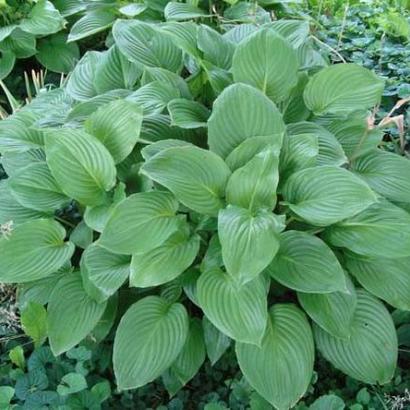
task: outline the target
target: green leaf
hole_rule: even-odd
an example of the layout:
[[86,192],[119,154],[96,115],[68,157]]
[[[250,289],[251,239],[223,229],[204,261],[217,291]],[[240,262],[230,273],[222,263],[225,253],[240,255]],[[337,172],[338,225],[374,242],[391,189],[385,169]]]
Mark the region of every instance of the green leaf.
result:
[[82,374],[76,373],[68,373],[62,377],[60,383],[57,387],[57,393],[61,396],[65,396],[79,392],[87,388],[87,383],[85,378]]
[[273,209],[276,202],[276,190],[279,179],[279,175],[278,171],[279,161],[277,151],[272,148],[268,147],[257,154],[245,165],[234,172],[228,181],[226,189],[226,199],[229,204],[248,209],[254,211],[263,207]]
[[203,315],[202,326],[203,324],[204,340],[207,354],[210,360],[213,366],[221,357],[229,347],[231,344],[231,339],[217,329],[207,317]]
[[410,276],[408,273],[408,269],[410,261],[410,257],[389,259],[382,256],[372,257],[365,257],[349,252],[345,254],[345,261],[347,269],[351,272],[362,286],[369,292],[393,306],[402,310],[410,310]]
[[146,252],[159,246],[179,227],[179,219],[175,217],[178,207],[178,203],[172,195],[166,192],[144,192],[131,195],[117,205],[108,220],[99,241],[100,245],[115,253],[126,254],[130,254],[142,252]]
[[14,388],[13,388],[9,386],[0,386],[0,407],[8,408],[7,406],[9,405],[11,401],[14,396],[14,392],[15,392]]
[[87,226],[83,219],[74,229],[73,229],[70,235],[70,241],[73,242],[76,246],[80,248],[85,249],[93,242],[93,232],[91,228]]
[[68,38],[68,42],[73,42],[95,34],[110,28],[116,19],[115,14],[109,10],[98,9],[89,11],[82,17],[75,22],[71,28]]
[[16,60],[16,58],[13,52],[11,51],[0,51],[0,80],[4,79],[5,78],[9,75],[13,68]]
[[20,29],[31,34],[38,35],[47,35],[55,33],[63,29],[66,23],[64,19],[59,12],[50,1],[43,0],[39,0],[31,10],[27,18],[22,20],[19,25]]
[[11,34],[0,43],[0,50],[4,52],[11,51],[18,58],[27,58],[32,56],[37,53],[36,44],[36,39],[35,35],[26,32],[21,30],[20,28],[16,28]]
[[200,103],[193,101],[185,99],[174,99],[169,102],[167,107],[171,118],[171,125],[189,129],[194,128],[206,127],[208,118],[210,113],[208,109]]
[[377,257],[382,256],[389,258],[398,258],[410,256],[410,214],[385,200],[371,206],[362,212],[348,219],[342,221],[328,228],[325,233],[326,239],[333,245],[339,247],[344,247],[358,254]]
[[138,104],[143,108],[144,116],[153,115],[162,113],[169,102],[174,99],[179,97],[180,93],[177,87],[166,82],[158,81],[153,81],[141,87],[127,97],[127,100],[133,101]]
[[137,388],[151,382],[162,374],[175,360],[183,348],[188,335],[189,326],[187,313],[183,305],[177,303],[169,305],[163,298],[155,296],[147,296],[131,306],[122,318],[116,332],[114,343],[113,364],[118,386],[121,390]]
[[183,22],[169,21],[169,22],[162,24],[159,28],[160,31],[168,36],[173,40],[174,44],[178,46],[182,51],[196,58],[200,58],[200,54],[197,47],[197,39],[198,25],[193,22]]
[[24,331],[27,336],[31,337],[34,342],[35,347],[38,348],[45,340],[47,336],[47,313],[45,309],[41,304],[34,302],[30,302],[22,309],[20,318],[22,327]]
[[0,281],[7,283],[22,283],[42,278],[47,276],[59,269],[67,259],[71,257],[74,251],[74,245],[69,242],[64,242],[66,233],[63,227],[55,221],[48,219],[39,219],[26,222],[14,228],[9,236],[0,238],[0,251],[2,262],[0,266]]
[[175,73],[182,66],[182,53],[168,36],[156,30],[154,25],[136,20],[117,20],[114,25],[113,30],[113,36],[116,44],[121,52],[131,61],[136,62],[149,67],[158,67],[167,69]]
[[232,71],[235,82],[242,82],[253,86],[259,89],[276,103],[282,101],[289,95],[291,90],[297,84],[297,75],[298,65],[296,53],[288,42],[274,31],[268,28],[263,28],[252,34],[239,44],[234,54],[232,64]]
[[117,100],[104,105],[91,115],[85,123],[85,130],[103,143],[110,153],[116,163],[123,161],[132,151],[139,138],[142,122],[142,110],[140,106],[134,102],[123,100]]
[[350,336],[353,317],[355,312],[357,299],[355,289],[350,279],[346,275],[346,282],[349,293],[345,292],[337,292],[318,294],[306,293],[298,292],[298,298],[299,302],[307,314],[322,328],[327,332],[336,337],[343,338],[347,338]]
[[94,86],[98,93],[102,93],[117,89],[132,89],[138,79],[142,73],[142,68],[139,64],[133,63],[127,60],[126,57],[121,54],[116,45],[113,45],[110,49],[103,54],[99,63],[96,69],[96,72],[94,80]]
[[347,291],[346,282],[343,270],[337,258],[329,247],[319,238],[308,233],[300,231],[286,231],[280,235],[280,247],[278,252],[268,268],[269,274],[276,280],[289,288],[308,293],[328,293],[338,291]]
[[335,395],[331,394],[327,395],[325,395],[321,396],[313,402],[313,403],[309,408],[309,410],[343,410],[345,409],[345,405],[343,400],[339,397]]
[[248,382],[261,396],[278,409],[289,409],[297,403],[307,390],[313,373],[314,351],[312,332],[304,314],[295,305],[287,304],[277,304],[270,309],[267,329],[260,347],[242,343],[236,343],[236,353],[241,370]]
[[47,309],[47,315],[48,333],[51,350],[56,356],[69,350],[75,346],[89,334],[97,324],[104,312],[106,306],[106,302],[98,304],[88,296],[83,287],[80,273],[76,272],[62,276],[51,294]]
[[391,201],[398,202],[410,202],[410,161],[404,157],[378,149],[374,149],[357,158],[352,161],[352,171],[362,178],[372,189]]
[[164,10],[165,20],[178,21],[189,20],[205,16],[205,12],[201,9],[192,4],[175,2],[171,1],[172,2],[168,2]]
[[260,209],[254,212],[234,206],[228,206],[227,208],[220,211],[218,219],[218,233],[222,248],[222,255],[225,266],[228,273],[238,284],[243,284],[253,279],[269,265],[279,248],[279,232],[281,229],[281,223],[278,216],[264,209]]
[[267,304],[265,287],[262,279],[258,277],[242,286],[238,285],[229,275],[223,272],[219,268],[215,268],[201,274],[197,283],[197,297],[200,305],[205,314],[212,323],[223,333],[233,339],[241,342],[259,345],[264,334],[267,320]]
[[24,355],[24,351],[21,345],[18,345],[9,351],[9,357],[11,362],[16,366],[22,370],[24,370],[26,366],[26,363]]
[[[310,29],[308,21],[304,20],[289,20],[282,18],[272,22],[268,26],[270,27],[283,37],[296,49],[301,46],[305,42],[309,35]],[[273,2],[269,1],[270,0],[261,2],[261,4],[269,4]],[[287,1],[278,1],[274,0],[273,3],[283,3]]]
[[[235,84],[225,89],[217,99],[215,100],[212,113],[208,121],[208,142],[210,149],[225,159],[232,151],[248,138],[261,137],[270,137],[270,144],[275,148],[280,148],[282,144],[283,134],[285,130],[281,115],[273,102],[271,101],[259,91],[249,85],[241,84]],[[249,113],[253,113],[250,117]]]
[[38,41],[38,52],[35,56],[41,64],[48,70],[59,73],[68,73],[74,69],[76,63],[80,57],[80,52],[77,44],[67,44],[67,38],[65,34],[59,33],[57,34]]
[[397,336],[391,316],[382,303],[363,290],[359,290],[356,310],[353,321],[350,339],[345,340],[333,337],[315,325],[314,329],[316,345],[326,359],[339,369],[349,376],[369,384],[384,384],[390,381],[394,373],[397,360]]
[[[190,321],[188,336],[185,343],[181,351],[171,366],[170,371],[173,375],[178,380],[180,388],[187,384],[195,375],[205,360],[205,349],[203,331],[200,319],[195,318]],[[177,393],[173,389],[172,394]]]
[[303,93],[309,78],[306,72],[298,72],[298,81],[295,87],[291,90],[288,98],[281,103],[281,109],[285,123],[295,123],[301,121],[305,121],[309,117],[310,113],[304,102],[303,97]]
[[63,207],[69,203],[70,199],[64,194],[52,175],[46,163],[42,162],[38,162],[23,168],[9,179],[9,186],[13,195],[22,206],[39,211],[48,212],[53,212],[58,209]]
[[155,181],[169,189],[178,199],[182,203],[189,208],[197,212],[213,216],[217,214],[219,210],[223,205],[222,197],[224,196],[225,185],[230,174],[229,168],[219,156],[209,151],[192,146],[170,148],[162,151],[147,161],[142,167],[140,172]]
[[98,243],[92,243],[85,251],[82,255],[80,266],[86,292],[94,299],[98,302],[102,302],[115,293],[128,277],[130,273],[130,256],[120,255],[112,253],[98,245]]
[[92,206],[100,204],[106,200],[107,195],[106,191],[110,190],[114,187],[116,180],[116,171],[113,159],[108,151],[102,143],[96,138],[88,134],[81,130],[65,128],[47,132],[46,137],[46,151],[47,163],[54,177],[57,181],[63,192],[68,196],[77,200],[82,204]]
[[380,100],[384,87],[384,82],[371,71],[356,64],[336,64],[323,69],[313,76],[306,87],[304,93],[304,99],[307,107],[317,115],[326,113],[335,114],[345,114],[357,110],[364,110],[375,106]]
[[102,53],[95,51],[87,51],[76,65],[67,82],[66,91],[71,97],[78,101],[86,101],[97,95],[97,92],[94,83],[98,65],[102,59]]
[[352,173],[344,169],[331,166],[320,166],[322,167],[310,168],[299,171],[291,176],[287,181],[283,188],[283,195],[286,202],[294,213],[306,221],[314,225],[321,226],[325,226],[333,224],[355,215],[367,208],[372,204],[376,202],[376,196],[367,185]]
[[146,287],[157,286],[169,282],[177,277],[187,269],[193,262],[199,250],[200,238],[197,234],[189,237],[189,232],[185,232],[184,228],[180,230],[172,235],[161,245],[145,253],[138,253],[133,255],[131,265],[130,286],[141,287]]

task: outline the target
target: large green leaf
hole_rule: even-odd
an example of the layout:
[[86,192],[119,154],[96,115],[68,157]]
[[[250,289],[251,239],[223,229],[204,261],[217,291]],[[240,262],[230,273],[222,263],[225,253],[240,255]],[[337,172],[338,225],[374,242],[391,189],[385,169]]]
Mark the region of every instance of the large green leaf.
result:
[[21,283],[36,280],[47,276],[51,274],[61,267],[72,255],[74,251],[74,245],[69,242],[64,242],[66,233],[63,227],[58,223],[49,219],[38,219],[26,222],[14,228],[10,234],[0,238],[0,252],[1,256],[0,273],[0,281],[7,283]]
[[316,114],[321,114],[328,113],[337,114],[348,113],[357,110],[361,110],[370,108],[376,105],[380,100],[384,86],[384,82],[371,71],[356,64],[336,64],[323,69],[313,76],[306,87],[304,93],[304,99],[307,107]]
[[278,171],[279,161],[278,155],[275,149],[269,147],[257,154],[245,165],[234,172],[228,181],[226,189],[226,199],[228,203],[234,205],[254,211],[259,208],[264,207],[273,209],[276,202],[276,190],[279,179],[279,175]]
[[187,312],[182,304],[170,304],[158,296],[149,296],[142,299],[130,307],[121,320],[117,330],[114,342],[113,363],[118,386],[121,389],[131,389],[140,387],[152,381],[161,375],[175,360],[183,348],[188,334],[189,325]]
[[313,373],[314,351],[312,332],[306,317],[295,305],[287,304],[277,304],[270,309],[267,329],[260,347],[242,343],[236,343],[236,352],[240,368],[248,382],[257,392],[277,409],[284,410],[293,407],[305,393],[309,385]]
[[382,303],[363,290],[358,290],[357,306],[352,325],[350,338],[346,340],[337,338],[329,334],[315,325],[315,339],[317,346],[326,359],[330,361],[333,365],[351,377],[369,384],[384,384],[390,381],[393,376],[396,366],[398,350],[397,337],[392,318]]
[[[306,40],[309,35],[310,28],[308,21],[304,20],[289,20],[282,18],[273,21],[271,24],[267,25],[272,28],[279,34],[283,37],[296,49],[302,45]],[[276,1],[267,0],[260,3],[263,4],[267,4],[276,3]]]
[[297,82],[297,73],[298,67],[297,56],[291,45],[281,36],[277,34],[274,30],[267,28],[263,28],[248,37],[238,45],[233,56],[232,67],[233,75],[235,82],[242,82],[253,86],[259,89],[271,99],[277,103],[285,99]]
[[404,157],[378,149],[374,149],[357,158],[352,161],[352,171],[365,180],[371,188],[388,199],[395,202],[410,202],[410,161]]
[[0,50],[4,52],[11,52],[18,58],[27,58],[32,56],[37,53],[36,44],[36,36],[32,34],[26,32],[17,27],[11,34],[0,43]]
[[157,286],[161,284],[169,282],[174,279],[187,269],[193,262],[199,250],[200,238],[198,235],[189,236],[188,229],[180,228],[180,230],[172,235],[162,244],[158,247],[143,253],[138,253],[133,255],[131,265],[130,286],[143,287]]
[[308,315],[321,327],[327,332],[336,337],[347,338],[350,336],[352,322],[356,307],[357,298],[355,289],[350,279],[346,276],[347,287],[349,292],[337,292],[318,294],[306,293],[298,292],[298,299],[301,305]]
[[1,80],[8,76],[13,69],[16,59],[15,54],[11,51],[0,51],[0,80]]
[[209,111],[206,107],[201,104],[197,102],[185,99],[174,99],[169,102],[167,107],[171,118],[171,125],[177,126],[183,128],[188,128],[186,129],[205,127],[207,124],[207,120],[209,116]]
[[320,166],[322,167],[308,168],[300,171],[292,175],[287,181],[283,188],[283,195],[286,202],[294,213],[306,221],[314,225],[323,226],[330,225],[359,213],[377,201],[376,196],[367,185],[367,184],[350,172],[344,169],[331,166]]
[[9,179],[9,186],[13,195],[22,206],[44,212],[52,212],[66,205],[70,200],[60,189],[52,175],[46,163],[42,162],[36,162],[23,168]]
[[208,121],[208,143],[212,151],[225,158],[237,147],[244,141],[249,138],[266,136],[270,138],[272,146],[279,149],[282,144],[283,134],[285,130],[281,115],[274,103],[267,98],[262,92],[248,85],[242,84],[235,84],[225,89],[217,99],[215,100],[212,113]]
[[183,23],[174,21],[169,21],[166,23],[162,24],[159,28],[160,31],[168,36],[173,42],[177,46],[184,52],[196,58],[200,58],[200,54],[197,47],[197,39],[198,25],[192,21]]
[[220,157],[212,152],[192,146],[184,146],[165,149],[147,161],[141,168],[141,173],[169,189],[184,205],[200,213],[208,215],[216,215],[223,204],[223,199],[226,182],[230,175],[230,171],[228,167]]
[[259,345],[264,334],[267,320],[267,304],[265,287],[264,282],[260,276],[242,286],[238,285],[230,276],[219,269],[215,268],[201,274],[197,283],[197,297],[200,305],[205,314],[212,323],[222,332],[231,338],[241,342]]
[[87,295],[83,287],[81,277],[78,271],[61,277],[51,295],[48,304],[47,313],[48,333],[50,345],[54,355],[58,355],[71,349],[88,335],[97,324],[104,312],[107,303],[97,303]]
[[409,273],[410,257],[389,259],[383,257],[383,255],[375,257],[364,257],[350,252],[345,255],[345,261],[347,269],[353,274],[358,281],[366,290],[395,307],[402,310],[410,310],[410,277]]
[[221,357],[229,347],[231,343],[231,339],[225,335],[225,334],[218,330],[206,316],[203,316],[203,321],[202,321],[206,351],[212,365],[214,365]]
[[158,67],[167,69],[175,73],[182,66],[182,53],[168,36],[155,29],[155,26],[138,20],[117,20],[113,28],[113,36],[116,44],[122,53],[131,61],[136,62],[149,67]]
[[31,34],[38,35],[47,35],[55,33],[63,29],[66,23],[64,19],[59,12],[50,1],[43,0],[39,0],[31,10],[27,18],[22,20],[19,25],[20,29]]
[[180,21],[189,20],[205,16],[205,12],[201,9],[197,7],[194,4],[169,1],[164,9],[164,13],[166,20],[176,21]]
[[123,161],[132,151],[139,138],[142,122],[142,110],[140,106],[134,102],[123,100],[116,100],[100,107],[97,111],[93,113],[85,123],[85,128],[88,133],[94,136],[103,143],[110,153],[116,163]]
[[89,11],[82,17],[75,22],[71,28],[68,38],[68,42],[74,42],[97,33],[105,30],[112,26],[116,18],[115,14],[108,10],[97,10],[99,9]]
[[131,195],[117,205],[112,212],[107,222],[99,241],[100,245],[115,253],[126,254],[131,254],[141,252],[146,252],[159,246],[179,227],[179,220],[175,215],[178,209],[178,203],[172,195],[166,192],[144,192]]
[[347,248],[356,253],[363,255],[377,257],[381,256],[389,258],[397,258],[410,256],[410,213],[384,200],[373,205],[362,212],[348,219],[342,221],[330,227],[326,231],[326,239],[335,246]]
[[114,254],[110,252],[96,243],[92,243],[84,252],[81,259],[81,272],[85,289],[90,296],[98,302],[104,301],[114,294],[125,281],[128,277],[130,273],[130,256]]
[[278,252],[268,268],[269,274],[276,280],[289,288],[308,293],[328,293],[338,291],[347,291],[346,282],[343,270],[338,260],[330,248],[319,238],[305,232],[297,231],[286,231],[280,235],[280,247]]
[[46,137],[46,151],[47,163],[54,177],[64,193],[68,196],[77,200],[84,205],[98,205],[105,201],[106,197],[106,191],[110,190],[114,187],[116,180],[116,171],[113,159],[109,152],[99,140],[91,135],[81,130],[65,128],[47,132]]
[[218,218],[218,233],[222,248],[222,256],[228,274],[231,275],[238,284],[243,284],[253,279],[269,265],[279,248],[279,232],[282,228],[279,218],[271,212],[265,209],[260,209],[254,212],[234,206],[228,206],[227,208],[220,211]]

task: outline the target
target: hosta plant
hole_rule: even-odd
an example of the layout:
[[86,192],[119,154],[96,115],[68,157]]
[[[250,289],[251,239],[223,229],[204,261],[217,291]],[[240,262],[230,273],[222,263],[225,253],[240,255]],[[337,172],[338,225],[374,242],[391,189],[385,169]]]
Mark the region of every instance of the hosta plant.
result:
[[317,352],[349,376],[370,384],[385,384],[393,377],[397,358],[397,337],[387,304],[403,310],[410,310],[410,213],[410,161],[379,148],[383,131],[367,119],[381,98],[384,82],[370,71],[354,64],[340,64],[321,68],[316,52],[308,46],[308,29],[303,22],[282,20],[260,25],[238,24],[222,34],[209,27],[191,22],[170,22],[155,25],[137,20],[118,20],[113,27],[113,44],[108,51],[87,53],[76,67],[65,87],[41,94],[28,105],[0,123],[0,147],[3,167],[8,176],[0,185],[0,221],[2,225],[0,281],[19,284],[21,301],[46,306],[46,314],[39,308],[53,354],[60,355],[87,338],[101,340],[114,325],[113,367],[119,389],[136,389],[161,376],[171,396],[193,377],[207,356],[214,364],[232,343],[240,367],[249,384],[277,409],[289,409],[305,394],[311,379]]

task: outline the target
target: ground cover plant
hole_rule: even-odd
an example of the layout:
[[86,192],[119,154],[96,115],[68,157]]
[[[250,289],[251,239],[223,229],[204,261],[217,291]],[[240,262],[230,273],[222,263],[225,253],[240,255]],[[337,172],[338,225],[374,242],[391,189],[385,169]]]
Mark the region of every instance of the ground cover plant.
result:
[[301,399],[311,384],[316,351],[351,378],[373,385],[389,383],[395,372],[399,345],[393,320],[385,304],[404,311],[409,310],[410,216],[406,210],[410,201],[410,165],[407,159],[380,149],[383,123],[373,121],[372,110],[380,102],[385,82],[369,70],[354,64],[328,65],[310,43],[308,24],[291,20],[267,21],[262,9],[257,25],[250,22],[246,2],[225,11],[231,22],[224,24],[224,35],[207,25],[175,21],[193,18],[192,9],[169,13],[176,3],[170,3],[166,23],[155,24],[133,19],[115,20],[110,49],[86,53],[63,87],[41,92],[31,102],[0,123],[0,149],[2,165],[8,177],[0,182],[1,265],[0,282],[18,284],[23,327],[38,346],[47,338],[54,356],[65,354],[88,336],[98,342],[114,331],[113,364],[117,387],[123,391],[144,386],[160,377],[172,396],[197,374],[207,355],[214,364],[233,341],[235,355],[246,382],[276,409],[289,409]]

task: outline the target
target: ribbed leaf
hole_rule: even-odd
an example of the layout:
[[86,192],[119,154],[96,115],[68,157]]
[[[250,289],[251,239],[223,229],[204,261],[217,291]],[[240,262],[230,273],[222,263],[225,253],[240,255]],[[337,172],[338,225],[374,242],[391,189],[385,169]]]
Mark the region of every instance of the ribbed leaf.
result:
[[273,102],[271,101],[259,91],[252,87],[244,84],[235,84],[225,89],[214,103],[213,110],[208,122],[208,142],[210,149],[224,158],[228,156],[232,151],[248,138],[265,136],[271,138],[271,145],[277,148],[281,148],[284,129],[284,125],[280,113]]
[[326,239],[335,246],[342,247],[349,249],[356,253],[368,256],[394,258],[410,256],[410,214],[385,200],[373,205],[355,216],[340,222],[326,230]]
[[27,58],[32,56],[37,53],[36,44],[36,36],[32,34],[26,32],[17,27],[13,30],[11,34],[0,43],[0,50],[4,52],[10,51],[18,58]]
[[16,59],[15,54],[11,51],[5,51],[0,53],[0,80],[1,80],[8,76],[12,70],[14,66]]
[[298,77],[298,81],[295,87],[291,91],[288,98],[281,103],[281,109],[285,123],[295,123],[301,121],[305,121],[309,117],[310,113],[304,102],[303,97],[303,93],[309,78],[306,72],[299,72]]
[[210,113],[208,109],[200,103],[193,101],[185,99],[174,99],[169,102],[167,107],[171,118],[171,125],[189,129],[192,128],[206,127],[208,118]]
[[352,325],[351,337],[346,340],[336,338],[315,325],[315,340],[319,349],[326,359],[330,361],[333,365],[351,377],[369,384],[384,384],[390,381],[393,376],[397,360],[397,336],[391,316],[382,303],[361,289],[357,294],[357,306]]
[[102,31],[107,29],[112,26],[116,18],[115,14],[113,12],[105,10],[90,10],[85,15],[75,22],[71,28],[68,38],[68,42],[74,42]]
[[202,17],[205,15],[205,12],[201,9],[197,7],[192,4],[175,2],[171,1],[172,2],[168,2],[164,10],[164,13],[166,20],[171,20],[178,21],[189,20]]
[[[304,20],[287,20],[282,18],[272,22],[269,26],[275,30],[279,34],[287,40],[295,49],[301,46],[306,40],[309,34],[310,29],[308,21]],[[260,4],[270,4],[270,0],[262,2]]]
[[88,51],[80,60],[71,74],[68,80],[66,88],[68,94],[77,101],[86,101],[98,94],[94,85],[94,80],[97,67],[102,58],[102,54],[95,51]]
[[231,339],[217,329],[207,317],[203,315],[202,326],[203,324],[204,340],[207,354],[212,365],[214,365],[221,357],[231,344]]
[[178,46],[182,51],[189,54],[194,57],[199,58],[200,54],[197,47],[197,39],[198,25],[193,22],[186,22],[182,23],[180,22],[172,21],[163,24],[159,27],[160,31],[165,34],[173,40],[174,44]]
[[63,29],[66,23],[64,19],[59,12],[50,1],[43,0],[39,0],[31,10],[27,18],[22,20],[19,25],[20,29],[31,34],[38,35],[47,35],[55,33]]
[[137,388],[150,382],[161,375],[175,360],[183,348],[188,334],[189,325],[187,312],[182,304],[174,304],[170,305],[162,298],[155,296],[148,296],[131,306],[122,318],[116,332],[114,344],[113,363],[118,386],[121,389],[128,389]]
[[87,205],[97,205],[103,202],[106,198],[106,192],[113,188],[116,180],[116,171],[113,159],[108,151],[98,139],[80,130],[66,128],[64,129],[59,129],[48,132],[46,136],[46,149],[47,163],[54,177],[64,193],[68,196],[77,200],[81,203]]
[[9,186],[13,195],[22,206],[40,211],[51,212],[60,208],[67,204],[70,200],[60,189],[52,175],[46,163],[42,162],[38,162],[23,168],[9,179]]
[[292,175],[287,181],[283,188],[283,195],[291,210],[300,217],[310,223],[315,225],[322,226],[330,225],[359,213],[377,201],[376,196],[366,184],[353,174],[345,169],[329,166],[321,166],[323,167],[309,168],[300,171]]
[[259,89],[271,99],[277,103],[284,100],[289,94],[292,88],[296,85],[298,65],[296,54],[291,45],[281,36],[274,31],[268,28],[263,28],[248,37],[242,42],[238,46],[234,54],[232,64],[232,71],[235,82],[242,82],[253,86]]
[[248,210],[234,206],[228,206],[227,208],[220,211],[218,218],[218,233],[222,248],[222,255],[225,266],[228,273],[238,284],[243,284],[253,279],[269,265],[279,248],[279,236],[278,234],[281,229],[281,223],[278,217],[269,211],[262,209],[252,212]]
[[145,192],[131,195],[117,205],[112,212],[107,222],[99,241],[100,245],[115,253],[126,254],[131,254],[139,252],[146,252],[159,246],[179,227],[178,223],[179,219],[174,216],[178,208],[178,203],[172,195],[166,192]]
[[236,343],[236,352],[240,368],[250,385],[265,399],[278,409],[283,410],[293,407],[304,394],[308,387],[313,373],[314,351],[312,332],[304,314],[296,306],[289,304],[277,304],[270,309],[267,329],[260,348],[249,344],[241,343]]
[[376,149],[374,149],[357,158],[352,161],[352,171],[365,180],[371,188],[388,199],[395,202],[410,202],[410,161],[404,157],[400,157],[399,155]]
[[182,230],[172,235],[160,246],[145,253],[134,254],[132,258],[131,267],[130,285],[137,287],[144,287],[157,286],[169,282],[174,279],[187,269],[193,262],[199,250],[200,240],[198,234],[189,238],[189,233]]
[[117,89],[132,89],[138,79],[142,73],[142,67],[138,64],[129,62],[120,52],[117,46],[113,45],[108,51],[104,53],[96,69],[96,74],[94,80],[94,85],[98,93],[102,93]]
[[169,70],[175,72],[179,69],[182,63],[182,53],[173,43],[171,39],[166,35],[156,30],[155,26],[136,20],[117,20],[113,28],[113,34],[115,42],[122,53],[131,61],[136,62],[149,67],[161,67]]
[[88,335],[97,324],[103,314],[106,307],[106,303],[102,303],[98,304],[88,296],[83,287],[80,274],[75,272],[61,277],[51,294],[48,304],[47,313],[48,333],[50,345],[54,355],[58,355],[71,349]]
[[123,100],[116,100],[101,107],[89,117],[85,124],[85,128],[88,133],[94,136],[103,143],[110,153],[116,163],[123,161],[132,151],[139,138],[142,122],[142,110],[140,106],[134,102]]
[[150,159],[157,154],[162,151],[170,148],[177,147],[192,146],[192,144],[188,142],[182,140],[172,139],[164,139],[166,140],[161,140],[151,144],[147,145],[141,149],[141,153],[142,157],[146,160]]
[[327,332],[336,337],[343,338],[348,338],[350,335],[352,322],[356,307],[357,298],[355,289],[350,279],[346,275],[346,282],[349,293],[345,292],[336,292],[319,294],[305,293],[298,292],[298,299],[301,305],[308,315],[322,328]]
[[72,255],[74,251],[74,245],[69,242],[64,242],[66,233],[63,227],[58,223],[49,219],[38,219],[26,222],[14,228],[10,234],[5,237],[0,237],[0,252],[1,256],[0,273],[0,281],[7,283],[23,283],[39,279],[48,276],[60,268]]
[[215,268],[201,274],[197,283],[197,296],[199,304],[207,317],[219,330],[231,338],[241,342],[259,345],[264,334],[267,321],[267,306],[266,293],[264,283],[261,277],[256,278],[244,285],[240,286],[227,274],[223,272],[219,269]]
[[230,173],[229,169],[222,159],[212,152],[192,146],[170,148],[162,151],[153,157],[144,164],[141,169],[141,173],[169,189],[184,205],[200,213],[208,215],[216,215],[223,204],[222,198],[224,195],[225,186]]
[[177,87],[165,82],[157,81],[153,81],[141,87],[127,97],[127,100],[133,101],[138,104],[143,108],[144,116],[159,114],[163,112],[168,103],[172,100],[179,97],[180,93]]
[[59,34],[42,39],[38,42],[38,52],[35,56],[41,64],[48,70],[60,73],[67,73],[73,70],[77,61],[80,59],[80,51],[76,43],[70,44],[66,43],[67,38],[65,34],[57,33]]
[[371,71],[356,64],[336,64],[328,67],[320,71],[312,77],[305,89],[304,98],[306,106],[316,114],[321,114],[328,113],[337,114],[348,113],[357,110],[361,110],[370,108],[377,104],[380,100],[384,86],[384,82]]
[[270,275],[276,280],[289,288],[308,293],[326,293],[338,291],[347,291],[346,282],[343,270],[338,260],[330,248],[319,238],[307,233],[299,231],[286,231],[280,235],[280,247],[277,254],[267,269]]
[[269,147],[259,153],[245,165],[234,172],[228,181],[226,189],[226,199],[228,203],[239,207],[246,208],[252,211],[262,207],[273,209],[276,202],[276,189],[278,184],[279,178],[278,168],[279,164],[279,159],[276,150]]
[[349,252],[345,255],[346,267],[366,290],[395,307],[402,310],[410,310],[410,277],[409,273],[410,257],[402,258],[389,259],[382,257],[372,257],[372,258],[360,256]]
[[81,272],[85,289],[90,296],[98,302],[104,301],[114,294],[125,281],[128,277],[130,273],[130,262],[131,260],[129,256],[114,254],[103,248],[96,243],[92,243],[84,252],[81,259]]

